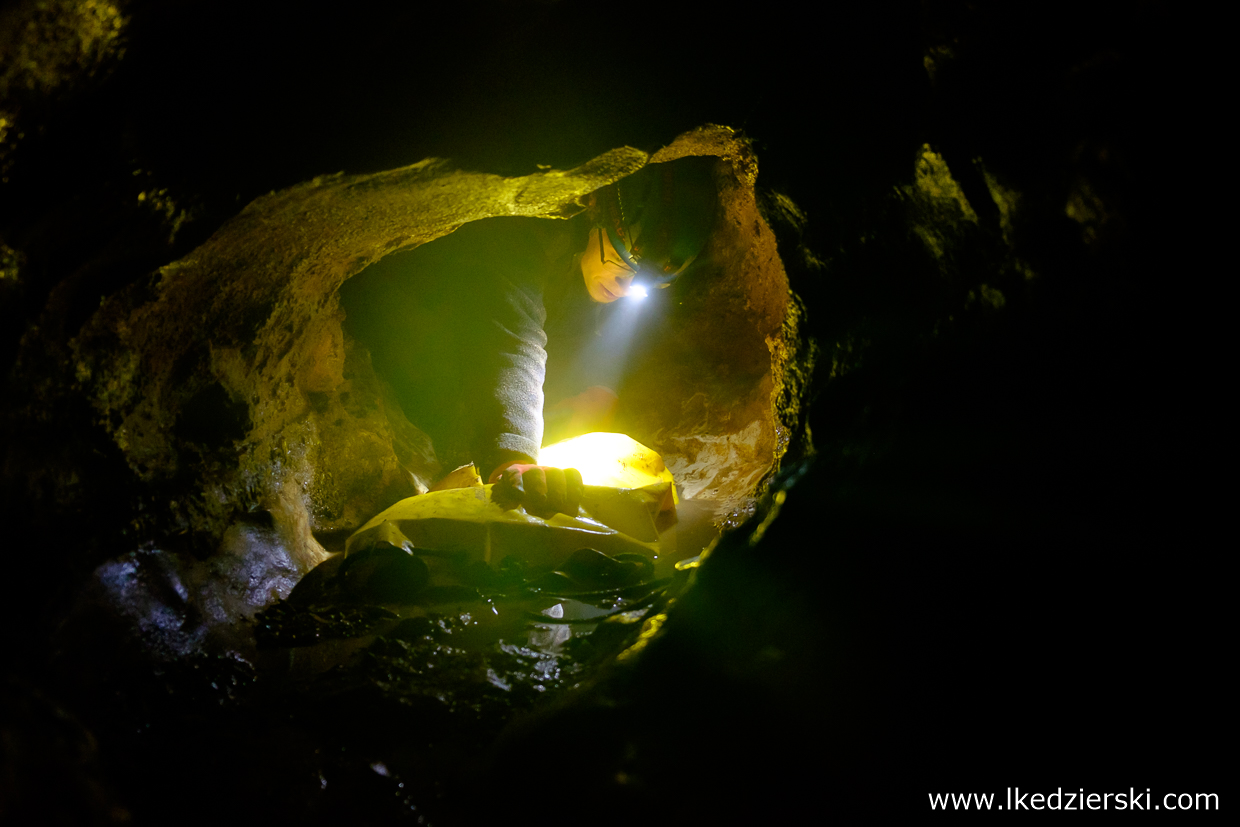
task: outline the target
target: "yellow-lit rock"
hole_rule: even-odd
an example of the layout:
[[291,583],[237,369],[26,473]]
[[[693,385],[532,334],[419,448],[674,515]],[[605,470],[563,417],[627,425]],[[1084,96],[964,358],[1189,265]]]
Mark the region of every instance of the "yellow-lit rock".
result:
[[776,467],[787,440],[780,437],[799,393],[786,390],[801,352],[792,299],[771,232],[756,209],[752,186],[757,164],[747,142],[727,128],[710,126],[686,134],[652,156],[630,147],[615,149],[571,170],[549,170],[511,178],[459,169],[439,158],[372,175],[329,175],[256,199],[189,256],[160,268],[149,281],[106,299],[72,344],[78,386],[139,480],[156,487],[175,479],[177,506],[159,521],[204,537],[223,538],[242,500],[297,527],[290,542],[297,565],[311,566],[370,517],[404,498],[427,490],[444,474],[429,438],[409,422],[366,352],[342,332],[338,288],[377,259],[440,238],[465,223],[501,215],[561,219],[580,213],[586,195],[649,164],[691,155],[715,155],[723,218],[656,351],[665,355],[634,366],[642,381],[625,388],[616,427],[656,450],[688,495],[710,498],[721,517],[752,500],[756,488]]

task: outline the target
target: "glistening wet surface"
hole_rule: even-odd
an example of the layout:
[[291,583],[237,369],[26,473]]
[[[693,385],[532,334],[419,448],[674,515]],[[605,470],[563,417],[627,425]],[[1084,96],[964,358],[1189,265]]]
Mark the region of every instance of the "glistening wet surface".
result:
[[[533,672],[521,668],[517,684],[533,674],[535,691],[546,691],[549,676],[562,674],[558,661],[572,661],[601,623],[626,626],[642,619],[677,579],[677,564],[695,557],[719,535],[711,520],[714,504],[684,501],[678,509],[679,520],[662,537],[663,553],[647,561],[628,554],[609,557],[583,548],[553,571],[529,571],[517,560],[503,560],[497,571],[480,569],[431,552],[418,555],[426,570],[416,572],[408,594],[395,601],[381,591],[367,588],[367,583],[338,585],[349,578],[338,557],[321,566],[327,578],[307,578],[288,599],[259,615],[254,629],[260,649],[259,668],[270,675],[301,679],[344,666],[381,638],[419,642],[424,638],[451,639],[453,649],[481,654],[499,652],[540,664]],[[369,580],[393,582],[392,567],[367,570]],[[500,675],[491,682],[508,689],[515,684]],[[365,563],[355,564],[352,571],[361,571]],[[396,562],[405,563],[405,556],[398,553]]]
[[[413,556],[382,551],[358,556],[344,573],[341,555],[330,559],[317,578],[305,577],[290,597],[256,616],[251,627],[258,648],[245,656],[197,656],[160,666],[154,674],[121,670],[112,691],[111,760],[124,777],[142,778],[143,789],[167,791],[144,798],[146,823],[167,823],[183,817],[190,778],[199,815],[235,816],[209,789],[242,790],[267,783],[288,791],[281,811],[310,823],[470,823],[476,773],[512,723],[546,708],[635,642],[649,621],[662,615],[691,576],[674,564],[698,555],[714,535],[711,508],[682,504],[679,522],[659,559],[631,559],[582,550],[553,571],[531,570],[515,560],[483,572],[442,555]],[[138,761],[136,756],[177,755],[176,761]]]

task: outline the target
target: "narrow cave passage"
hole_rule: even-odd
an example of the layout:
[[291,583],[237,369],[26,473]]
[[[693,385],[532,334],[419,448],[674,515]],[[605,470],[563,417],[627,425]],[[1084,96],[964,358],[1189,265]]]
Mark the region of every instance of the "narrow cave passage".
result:
[[[357,784],[395,783],[421,805],[455,818],[472,808],[459,776],[515,720],[583,681],[662,624],[723,518],[746,513],[779,461],[778,429],[789,424],[776,390],[803,346],[772,232],[757,213],[749,144],[727,128],[707,127],[687,133],[653,157],[624,147],[573,170],[509,179],[462,171],[435,160],[370,176],[327,176],[260,198],[191,255],[162,269],[148,287],[107,300],[78,337],[80,384],[149,505],[137,527],[147,540],[136,550],[101,564],[64,633],[66,662],[88,662],[101,684],[125,687],[153,661],[175,694],[202,692],[200,677],[223,695],[218,711],[191,725],[205,761],[192,769],[203,778],[232,779],[244,766],[216,766],[209,757],[244,735],[247,716],[287,716],[307,750],[336,757],[317,762],[316,813],[330,812],[336,800],[356,802]],[[459,494],[473,507],[474,486],[424,493],[459,462],[477,461],[470,447],[471,363],[484,358],[494,296],[478,288],[476,274],[528,261],[561,261],[546,292],[548,312],[577,303],[589,312],[547,315],[549,415],[562,399],[578,396],[579,357],[596,353],[629,370],[587,380],[618,397],[606,429],[633,436],[663,456],[649,467],[653,482],[590,501],[580,526],[564,515],[539,514],[574,543],[529,542],[524,515],[490,521],[482,544],[470,540],[475,523],[427,520],[438,541],[393,517],[368,534],[356,530],[391,507]],[[675,283],[638,301],[595,302],[582,260],[593,243],[603,265],[623,247],[592,227],[581,205],[603,187],[659,164],[693,163],[713,189],[701,243]],[[155,695],[157,725],[146,746],[125,754],[170,790],[174,781],[139,758],[182,736],[186,713]],[[375,746],[391,715],[422,731],[417,748]],[[91,648],[85,628],[121,628],[125,645]],[[349,751],[361,745],[384,754],[361,773]],[[148,814],[172,815],[173,799],[148,800]]]
[[421,247],[387,256],[345,282],[339,291],[347,350],[361,346],[374,370],[390,387],[407,419],[431,438],[439,462],[447,469],[478,460],[480,450],[470,444],[480,427],[478,410],[488,394],[489,328],[511,273],[534,273],[529,290],[546,322],[531,325],[530,346],[546,353],[542,445],[591,431],[621,431],[661,451],[678,470],[680,495],[706,503],[719,516],[742,505],[775,466],[778,412],[770,390],[782,381],[785,365],[772,361],[770,339],[787,335],[786,280],[778,261],[763,270],[749,264],[771,240],[749,230],[739,233],[728,226],[754,196],[740,187],[728,165],[698,158],[666,163],[666,168],[689,163],[723,183],[710,183],[714,202],[720,185],[729,191],[729,202],[711,210],[702,225],[706,248],[690,271],[665,289],[651,289],[606,303],[590,300],[580,261],[596,230],[587,210],[568,220],[493,218],[472,222]]

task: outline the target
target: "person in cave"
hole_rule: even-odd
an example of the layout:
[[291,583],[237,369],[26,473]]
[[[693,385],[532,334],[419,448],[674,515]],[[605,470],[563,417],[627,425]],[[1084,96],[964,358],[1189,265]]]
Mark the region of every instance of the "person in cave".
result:
[[498,483],[498,494],[524,500],[537,510],[574,512],[583,492],[580,473],[537,464],[545,429],[554,439],[607,428],[618,401],[617,391],[624,369],[623,344],[605,333],[632,323],[629,297],[671,284],[698,259],[714,222],[717,198],[712,172],[714,159],[688,158],[648,167],[589,196],[585,213],[567,221],[505,217],[470,222],[449,235],[408,252],[387,257],[347,283],[342,293],[348,332],[370,348],[376,369],[390,380],[410,421],[430,436],[447,468],[472,462],[486,481]]

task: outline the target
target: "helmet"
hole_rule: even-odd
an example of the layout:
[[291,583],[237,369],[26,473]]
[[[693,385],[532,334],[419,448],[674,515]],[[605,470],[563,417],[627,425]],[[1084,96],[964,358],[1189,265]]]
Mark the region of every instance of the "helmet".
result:
[[669,162],[649,165],[638,172],[596,193],[595,226],[607,233],[612,245],[624,262],[636,271],[634,283],[648,287],[668,287],[692,264],[706,244],[713,224],[718,199],[712,173],[715,159],[708,157],[691,157]]

